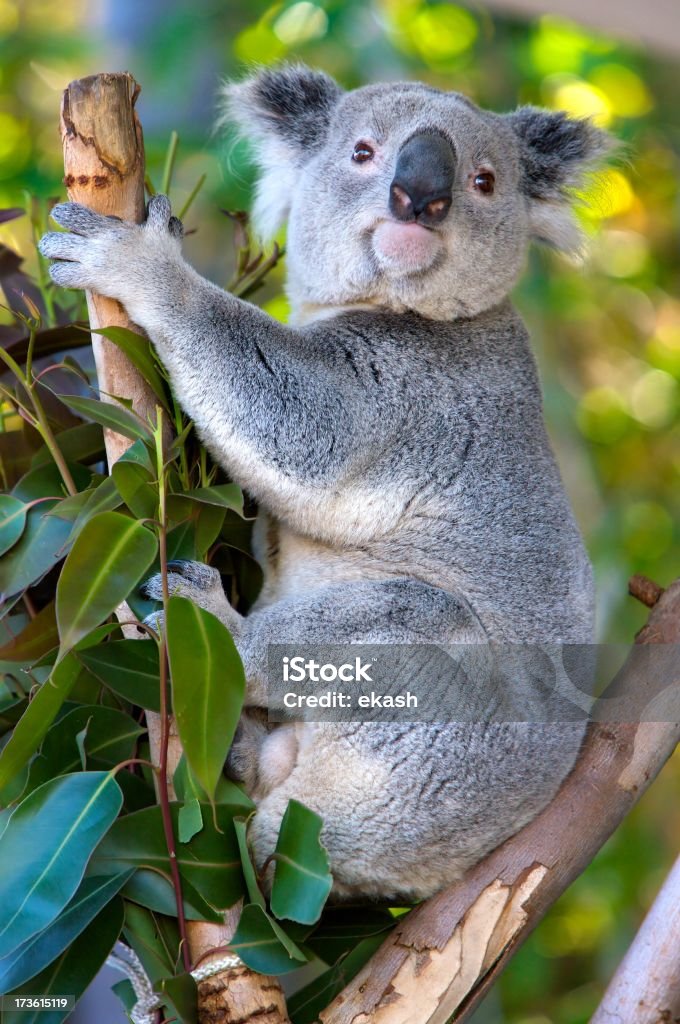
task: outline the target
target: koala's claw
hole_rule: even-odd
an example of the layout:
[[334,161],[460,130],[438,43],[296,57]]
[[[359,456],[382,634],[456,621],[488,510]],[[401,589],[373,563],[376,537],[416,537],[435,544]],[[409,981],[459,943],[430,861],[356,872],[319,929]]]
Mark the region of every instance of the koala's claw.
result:
[[150,199],[147,208],[147,214],[146,225],[152,230],[162,232],[169,232],[173,237],[181,239],[184,233],[182,222],[172,214],[170,202],[166,195],[158,194]]
[[80,204],[71,202],[57,204],[51,211],[50,216],[56,223],[77,235],[85,237],[91,237],[106,231],[119,230],[124,221],[117,217],[109,217],[99,214]]
[[[191,560],[177,559],[168,561],[167,565],[168,573],[168,585],[170,593],[177,593],[191,597],[193,591],[209,591],[216,587],[222,592],[221,576],[217,570],[203,563]],[[157,599],[162,599],[162,576],[157,574],[145,582],[142,587],[147,596]]]

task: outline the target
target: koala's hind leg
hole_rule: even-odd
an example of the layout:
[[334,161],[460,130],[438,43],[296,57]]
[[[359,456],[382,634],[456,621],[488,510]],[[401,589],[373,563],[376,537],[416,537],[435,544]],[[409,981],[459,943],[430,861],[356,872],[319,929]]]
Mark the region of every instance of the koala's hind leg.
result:
[[[248,833],[256,864],[260,870],[274,851],[281,822],[290,799],[295,799],[319,814],[323,821],[321,838],[329,856],[333,879],[332,895],[335,899],[378,898],[416,900],[431,894],[445,882],[461,876],[468,864],[458,857],[455,846],[447,841],[440,824],[441,807],[422,792],[421,774],[429,775],[431,770],[427,757],[428,732],[408,726],[367,723],[306,723],[298,728],[297,760],[292,772],[259,803]],[[265,878],[265,887],[270,887],[271,871]]]

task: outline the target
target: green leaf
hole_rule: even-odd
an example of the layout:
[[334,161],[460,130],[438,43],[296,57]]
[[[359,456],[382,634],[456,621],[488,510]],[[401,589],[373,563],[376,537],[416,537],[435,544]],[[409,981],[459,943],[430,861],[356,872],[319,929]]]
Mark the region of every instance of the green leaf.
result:
[[87,499],[81,509],[73,525],[72,532],[69,539],[73,540],[87,522],[100,512],[111,511],[119,506],[122,502],[122,498],[118,492],[112,477],[106,477],[97,487],[89,491]]
[[71,527],[70,523],[45,514],[53,503],[45,502],[28,510],[26,527],[20,539],[0,560],[0,591],[6,598],[21,592],[44,576],[66,553],[65,546],[67,542]]
[[[139,868],[125,887],[122,894],[126,899],[136,902],[144,908],[167,916],[176,915],[176,899],[171,877],[161,873],[155,869]],[[186,879],[182,879],[183,904],[186,920],[202,920],[218,923],[223,920],[222,913],[211,906]]]
[[313,924],[318,920],[332,886],[328,855],[320,841],[320,834],[323,823],[321,817],[296,800],[290,800],[282,821],[275,851],[275,869],[271,900],[271,911],[278,917],[304,924]]
[[87,772],[64,776],[46,783],[28,796],[14,810],[0,839],[0,863],[4,864],[0,882],[0,904],[3,908],[3,919],[0,925],[0,957],[5,956],[55,919],[74,894],[81,880],[92,852],[115,820],[122,805],[122,794],[111,772]]
[[79,770],[81,761],[77,737],[86,729],[83,745],[83,752],[88,763],[94,761],[97,767],[112,767],[132,756],[137,739],[144,731],[132,717],[119,710],[99,705],[81,705],[62,716],[47,732],[39,754],[31,764],[27,791],[31,791],[51,778]]
[[129,411],[119,404],[114,402],[69,395],[58,395],[59,399],[77,412],[113,431],[133,440],[143,439],[148,441],[152,441],[152,433],[150,429],[139,416]]
[[[238,847],[231,824],[234,815],[243,814],[243,807],[219,804],[215,807],[216,829],[209,803],[202,806],[204,828],[188,842],[177,849],[177,861],[181,875],[213,907],[220,910],[232,906],[243,894],[242,875]],[[89,869],[94,873],[114,873],[132,866],[153,868],[170,878],[170,865],[163,827],[160,807],[154,806],[124,816],[118,819],[97,848]],[[174,802],[170,807],[175,835],[180,805]]]
[[178,835],[180,843],[188,843],[203,827],[203,819],[200,804],[197,798],[193,797],[181,806],[178,815]]
[[49,510],[47,514],[66,520],[72,523],[75,521],[90,497],[94,492],[94,488],[82,491],[58,501],[56,505],[50,506]]
[[150,483],[150,476],[141,464],[133,462],[124,462],[118,461],[113,465],[112,475],[118,490],[128,508],[139,519],[152,519],[157,517],[158,511],[158,492]]
[[[80,997],[103,965],[120,933],[123,921],[123,906],[120,898],[115,898],[100,913],[81,934],[60,956],[57,960],[32,978],[29,986],[23,985],[26,990],[45,996],[71,994]],[[23,1010],[19,1011],[5,1011],[2,1024],[60,1024],[70,1011]]]
[[[207,802],[207,795],[192,774],[187,764],[186,758],[183,753],[173,775],[173,785],[179,801],[186,802],[193,797],[197,798],[200,803]],[[249,813],[255,809],[255,805],[238,785],[222,775],[218,781],[214,799],[215,803],[226,804],[240,808],[240,814]]]
[[131,462],[141,465],[148,471],[150,479],[154,479],[156,472],[156,468],[148,447],[141,439],[133,443],[119,458],[118,462]]
[[0,661],[7,661],[29,663],[34,662],[53,649],[58,646],[59,641],[56,623],[54,602],[51,602],[38,612],[34,619],[30,620],[23,630],[7,644],[0,648]]
[[247,842],[247,825],[248,819],[242,817],[234,818],[234,827],[237,838],[241,860],[242,868],[250,901],[265,910],[266,902],[258,884],[255,870],[251,860]]
[[18,499],[8,494],[0,494],[0,556],[16,544],[23,532],[26,524],[27,510],[26,504]]
[[199,507],[199,513],[196,519],[195,534],[195,541],[200,560],[204,560],[208,550],[218,537],[226,516],[226,509],[213,505],[204,504]]
[[159,677],[159,650],[156,642],[145,642],[132,639],[124,639],[112,641],[77,652],[76,657],[97,680],[113,692],[136,705],[156,712],[160,712]]
[[154,559],[157,549],[156,537],[140,523],[116,512],[103,512],[88,521],[76,539],[63,567],[57,587],[56,602],[56,614],[61,642],[61,651],[65,652],[108,616],[128,595]]
[[107,338],[123,351],[152,389],[166,410],[170,411],[167,394],[167,390],[161,370],[155,357],[149,340],[145,337],[125,328],[115,326],[97,329],[97,334]]
[[125,1011],[126,1011],[129,1017],[137,1002],[137,997],[131,982],[126,977],[121,980],[111,985],[111,990],[118,998],[121,1002]]
[[180,954],[179,944],[180,940],[179,930],[176,919],[159,914],[155,914],[149,910],[134,903],[125,903],[124,938],[138,955],[147,974],[154,985],[160,978],[175,974]]
[[236,511],[239,515],[243,516],[243,495],[241,490],[234,482],[229,484],[217,485],[199,488],[188,492],[186,497],[198,502],[219,506]]
[[245,692],[245,677],[241,661],[229,631],[217,618],[186,599],[175,595],[169,599],[166,620],[166,636],[171,674],[173,707],[179,736],[191,771],[212,801],[236,729]]
[[197,995],[197,984],[188,972],[168,978],[162,979],[160,983],[160,990],[171,1011],[171,1015],[176,1015],[183,1024],[198,1024]]
[[16,726],[12,735],[0,754],[0,789],[7,785],[24,767],[30,758],[34,754],[76,681],[80,671],[80,665],[73,656],[69,655],[53,670],[48,680],[42,684]]
[[250,903],[243,908],[237,929],[230,943],[230,948],[239,955],[247,966],[260,973],[276,975],[287,973],[300,967],[301,963],[307,961],[304,955],[299,949],[296,956],[291,955],[281,940],[274,923],[259,905]]
[[[13,496],[29,503],[37,498],[59,497],[65,494],[65,486],[58,467],[51,461],[46,465],[32,470],[25,474],[17,483],[12,490]],[[69,467],[78,491],[85,489],[91,480],[92,474],[88,469],[76,463],[69,463]]]
[[89,877],[84,879],[72,899],[57,918],[45,929],[26,941],[11,954],[0,961],[0,992],[6,992],[20,985],[56,959],[81,933],[119,891],[132,874],[132,869],[112,877]]

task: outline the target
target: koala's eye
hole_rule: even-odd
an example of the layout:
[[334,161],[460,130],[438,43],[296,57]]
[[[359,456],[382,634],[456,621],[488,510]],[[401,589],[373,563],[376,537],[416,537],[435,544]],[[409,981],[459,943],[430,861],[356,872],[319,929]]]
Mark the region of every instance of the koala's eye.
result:
[[371,160],[374,155],[374,150],[369,144],[363,141],[359,141],[355,146],[352,155],[352,161],[359,163],[363,163]]
[[476,174],[473,181],[474,188],[481,193],[489,195],[493,193],[495,184],[495,177],[493,173],[489,171],[483,171]]

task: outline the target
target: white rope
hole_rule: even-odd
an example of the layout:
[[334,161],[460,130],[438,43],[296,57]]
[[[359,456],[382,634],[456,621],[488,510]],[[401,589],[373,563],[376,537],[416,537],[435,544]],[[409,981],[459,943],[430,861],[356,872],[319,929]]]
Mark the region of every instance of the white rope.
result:
[[[126,974],[132,985],[137,1000],[130,1014],[133,1024],[157,1024],[157,1011],[162,1004],[158,995],[153,989],[151,982],[134,950],[118,941],[113,952],[106,960],[107,965]],[[243,966],[243,962],[237,954],[228,954],[210,961],[194,970],[190,974],[197,983],[214,976],[227,969]]]
[[202,981],[228,969],[243,966],[243,962],[239,956],[235,954],[229,954],[209,962],[191,972],[192,976],[196,982]]

